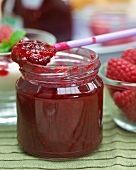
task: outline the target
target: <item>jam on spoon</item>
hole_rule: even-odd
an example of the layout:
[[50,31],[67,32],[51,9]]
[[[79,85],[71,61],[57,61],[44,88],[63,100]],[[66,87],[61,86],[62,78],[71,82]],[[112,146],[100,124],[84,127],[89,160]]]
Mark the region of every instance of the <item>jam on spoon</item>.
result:
[[20,40],[14,47],[11,54],[12,60],[20,65],[21,65],[27,61],[31,63],[36,64],[45,65],[50,62],[50,60],[56,52],[55,46],[54,48],[53,46],[41,41],[35,40],[27,40],[29,41]]

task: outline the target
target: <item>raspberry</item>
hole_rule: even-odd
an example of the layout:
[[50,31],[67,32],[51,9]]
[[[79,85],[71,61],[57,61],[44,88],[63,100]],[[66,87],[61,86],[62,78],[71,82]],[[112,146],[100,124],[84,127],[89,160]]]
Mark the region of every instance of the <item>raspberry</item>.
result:
[[136,49],[131,48],[126,50],[122,53],[121,58],[123,58],[125,60],[126,60],[133,64],[136,64]]
[[110,59],[107,66],[107,70],[106,77],[110,78],[110,79],[122,81],[127,82],[134,82],[132,83],[136,82],[136,66],[129,62],[123,59],[119,58],[114,58]]
[[136,122],[136,91],[128,90],[124,90],[126,91],[120,92],[118,91],[114,93],[113,98],[115,103],[124,113],[127,119],[132,122]]
[[28,61],[29,62],[35,64],[45,65],[49,62],[50,62],[51,57],[53,57],[55,55],[56,51],[55,47],[52,46],[46,43],[41,41],[33,40],[26,41],[20,40],[14,47],[12,50],[12,55],[11,53],[12,60],[19,64],[20,66],[24,64],[24,63]]
[[0,27],[0,44],[3,40],[7,40],[8,41],[10,36],[13,32],[13,30],[10,26],[6,25],[4,25]]

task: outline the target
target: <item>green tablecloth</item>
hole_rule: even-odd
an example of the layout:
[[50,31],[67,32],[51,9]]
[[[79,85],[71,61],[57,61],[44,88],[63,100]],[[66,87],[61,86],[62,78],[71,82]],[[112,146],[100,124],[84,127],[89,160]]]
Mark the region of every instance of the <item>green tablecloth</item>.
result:
[[57,161],[55,162],[38,158],[25,154],[18,146],[18,144],[16,138],[16,126],[0,126],[0,169],[4,170],[7,169],[13,169],[18,170],[16,169],[35,170],[41,169],[50,170],[54,169],[61,170],[66,170],[64,169],[71,170],[77,170],[75,169],[82,170],[80,169],[87,170],[103,170],[101,169],[108,170],[136,170],[136,134],[125,131],[124,130],[119,128],[112,120],[107,111],[105,107],[104,109],[104,113],[103,122],[104,126],[103,135],[103,140],[101,145],[99,149],[92,154],[86,156],[81,158],[71,160],[63,161],[65,162]]

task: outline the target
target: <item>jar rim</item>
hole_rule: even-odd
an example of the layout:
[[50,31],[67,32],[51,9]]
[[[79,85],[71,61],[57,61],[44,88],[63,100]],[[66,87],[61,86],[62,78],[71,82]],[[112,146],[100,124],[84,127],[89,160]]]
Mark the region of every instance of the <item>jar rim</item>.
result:
[[[100,65],[99,55],[92,50],[84,48],[73,48],[73,49],[61,51],[57,52],[55,56],[52,58],[50,63],[46,65],[47,66],[34,64],[27,62],[21,67],[21,70],[25,70],[25,71],[37,74],[52,75],[54,74],[60,76],[70,74],[72,71],[76,73],[76,72],[87,71],[98,69],[99,69]],[[70,61],[67,60],[72,60]]]
[[20,68],[23,78],[35,84],[55,84],[60,84],[65,86],[67,83],[67,85],[72,83],[73,81],[73,85],[80,84],[85,82],[85,80],[88,82],[94,79],[96,76],[98,72],[100,65],[100,60],[98,54],[97,54],[93,51],[89,49],[81,48],[76,48],[72,49],[58,52],[57,53],[54,57],[54,58],[49,65],[45,66],[41,65],[33,64],[27,62]]

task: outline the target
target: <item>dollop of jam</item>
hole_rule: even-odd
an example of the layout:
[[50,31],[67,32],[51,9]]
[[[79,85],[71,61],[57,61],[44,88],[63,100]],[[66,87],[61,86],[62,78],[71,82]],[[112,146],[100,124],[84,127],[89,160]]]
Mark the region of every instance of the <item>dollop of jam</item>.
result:
[[56,51],[55,47],[49,44],[42,41],[34,40],[20,40],[14,47],[12,50],[11,56],[13,61],[17,63],[18,63],[21,67],[24,63],[29,62],[34,64],[47,65],[48,62],[49,63],[51,58],[55,55]]

